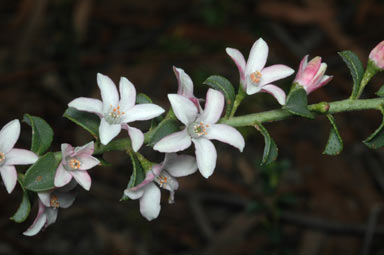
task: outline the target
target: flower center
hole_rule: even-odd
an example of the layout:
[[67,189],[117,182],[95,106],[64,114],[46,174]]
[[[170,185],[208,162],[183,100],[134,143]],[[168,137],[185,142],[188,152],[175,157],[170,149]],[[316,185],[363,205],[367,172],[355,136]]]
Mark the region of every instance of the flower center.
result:
[[57,197],[58,196],[52,195],[50,201],[50,206],[56,209],[60,207],[60,204]]
[[163,175],[160,175],[156,177],[156,181],[159,185],[162,188],[166,188],[166,186],[168,183],[168,179],[167,177]]
[[105,117],[106,121],[110,123],[111,124],[117,124],[121,123],[121,117],[126,113],[121,111],[120,110],[120,106],[114,107],[111,105],[110,104],[110,109],[108,113]]
[[251,82],[256,84],[260,82],[262,75],[259,71],[256,71],[250,74],[250,78]]
[[78,170],[80,168],[81,164],[82,163],[78,160],[76,159],[72,159],[69,161],[69,165],[72,170]]
[[5,154],[2,152],[0,152],[0,166],[4,163],[5,159]]
[[191,124],[190,125],[188,128],[188,132],[192,138],[198,138],[204,135],[207,135],[207,131],[209,127],[209,125],[202,122],[195,122]]

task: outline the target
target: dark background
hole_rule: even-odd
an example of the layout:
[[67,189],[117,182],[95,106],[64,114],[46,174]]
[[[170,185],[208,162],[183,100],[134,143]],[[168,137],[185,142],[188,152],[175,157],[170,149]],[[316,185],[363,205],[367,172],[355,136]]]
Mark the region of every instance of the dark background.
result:
[[[330,127],[323,115],[314,120],[296,118],[266,125],[279,148],[278,162],[267,167],[260,167],[264,144],[264,138],[254,129],[242,129],[247,141],[244,154],[225,144],[215,143],[219,153],[215,174],[206,181],[200,174],[180,179],[181,186],[176,195],[176,205],[167,205],[167,192],[162,193],[162,209],[158,219],[149,222],[140,215],[138,201],[119,202],[131,174],[130,157],[118,151],[105,156],[114,165],[90,170],[93,180],[90,193],[79,188],[77,199],[71,208],[59,210],[58,222],[35,237],[25,237],[21,233],[30,226],[37,212],[35,204],[28,220],[20,225],[9,220],[17,208],[22,195],[19,187],[10,195],[0,185],[0,254],[202,254],[380,254],[384,254],[382,215],[380,208],[383,202],[384,180],[382,150],[371,151],[360,142],[372,133],[381,122],[380,113],[369,111],[338,114],[335,118],[344,141],[344,151],[337,157],[322,155]],[[177,85],[172,66],[183,68],[193,79],[197,96],[204,97],[207,88],[201,83],[211,74],[224,75],[236,85],[239,79],[237,68],[225,52],[225,47],[239,48],[247,58],[252,43],[261,36],[269,44],[270,52],[267,65],[284,64],[297,70],[301,58],[308,53],[310,58],[320,55],[328,65],[327,74],[335,76],[332,82],[309,96],[309,102],[334,101],[349,97],[352,81],[348,70],[336,52],[343,50],[353,50],[365,64],[370,50],[384,38],[383,27],[384,2],[377,0],[346,1],[326,0],[279,1],[221,0],[159,1],[145,0],[21,0],[23,1],[0,1],[0,126],[16,118],[22,119],[24,113],[44,117],[56,131],[52,151],[58,151],[62,142],[81,145],[92,139],[86,132],[61,116],[70,100],[79,96],[100,97],[95,78],[97,71],[107,75],[117,82],[122,75],[132,81],[138,91],[149,95],[155,103],[168,109],[167,93],[176,93]],[[258,94],[248,97],[239,110],[239,114],[278,108],[277,102],[269,95]],[[368,86],[363,97],[372,97],[383,83],[383,74],[378,74]],[[28,148],[30,144],[30,128],[24,124],[17,148]],[[162,156],[145,147],[142,151],[150,160],[160,162]],[[276,83],[287,92],[294,76]],[[137,127],[147,128],[146,123],[137,123]]]

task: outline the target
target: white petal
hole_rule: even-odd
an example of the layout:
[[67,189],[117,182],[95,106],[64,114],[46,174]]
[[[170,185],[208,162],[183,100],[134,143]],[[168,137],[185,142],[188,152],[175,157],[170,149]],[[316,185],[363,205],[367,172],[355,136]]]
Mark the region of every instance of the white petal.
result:
[[168,157],[174,153],[170,154],[166,154],[166,158],[168,158],[165,163],[164,167],[171,175],[175,177],[179,177],[186,176],[192,174],[197,171],[197,165],[196,160],[194,157],[187,155],[179,155],[173,154],[176,155],[172,157]]
[[99,128],[99,134],[101,143],[105,145],[107,144],[120,133],[121,129],[121,124],[116,124],[112,125],[110,124],[103,118],[101,121]]
[[125,189],[124,192],[125,195],[129,197],[129,198],[134,200],[137,199],[141,198],[142,197],[144,193],[144,189],[133,190],[129,189]]
[[0,173],[7,191],[10,194],[13,190],[16,185],[17,181],[17,172],[15,167],[14,166],[4,165],[1,167],[0,168]]
[[98,73],[97,76],[97,81],[101,94],[103,106],[103,112],[105,112],[109,109],[111,105],[115,108],[117,106],[119,101],[119,97],[117,89],[114,83],[108,76]]
[[46,223],[45,228],[52,224],[56,222],[58,214],[58,209],[54,208],[52,208],[48,207],[48,209],[47,207],[45,211],[46,217]]
[[251,83],[248,83],[248,86],[246,88],[246,92],[249,96],[250,95],[257,93],[261,91],[261,87],[259,86],[257,86]]
[[238,69],[240,74],[240,78],[243,83],[244,83],[245,80],[245,76],[246,62],[243,55],[239,50],[232,48],[226,48],[226,53],[232,58],[236,65]]
[[64,167],[62,163],[60,163],[56,171],[54,182],[55,187],[61,187],[67,184],[71,181],[72,177],[72,176]]
[[74,154],[74,150],[73,146],[69,145],[71,144],[64,143],[62,144],[61,145],[62,159],[64,159],[69,156],[71,157],[75,156]]
[[279,103],[279,104],[284,105],[286,102],[286,96],[284,91],[280,88],[274,85],[270,84],[269,85],[263,86],[261,91],[264,92],[266,92],[272,95],[276,98]]
[[171,104],[173,110],[176,116],[181,122],[187,126],[189,124],[195,121],[197,116],[198,110],[194,104],[190,100],[183,96],[175,94],[168,94],[168,97]]
[[123,77],[121,77],[119,85],[120,93],[120,98],[121,96],[120,102],[119,104],[122,110],[122,111],[126,111],[133,107],[135,105],[136,97],[136,91],[134,86],[127,78]]
[[124,113],[126,114],[123,115],[122,122],[123,122],[127,123],[136,121],[147,120],[154,118],[160,115],[164,112],[163,108],[157,105],[153,104],[139,104],[134,106]]
[[261,73],[262,73],[261,82],[260,80],[259,86],[263,87],[265,85],[273,82],[287,77],[293,74],[294,70],[291,68],[287,66],[283,65],[273,65],[263,69]]
[[184,70],[180,68],[173,67],[174,72],[176,76],[178,83],[178,90],[177,94],[187,97],[194,97],[193,92],[193,82],[188,74],[186,74]]
[[77,158],[81,163],[80,168],[77,170],[88,170],[98,165],[101,162],[98,159],[92,156],[78,156]]
[[103,110],[102,109],[103,105],[101,101],[97,99],[82,97],[72,100],[68,105],[70,107],[72,107],[80,111],[83,111],[95,113],[99,115],[99,116],[103,114]]
[[45,211],[45,207],[39,200],[39,208],[38,213],[33,223],[32,224],[23,234],[27,236],[33,236],[37,234],[42,229],[46,222],[47,221]]
[[231,145],[235,147],[241,151],[242,152],[245,145],[245,142],[243,137],[238,130],[228,125],[222,124],[213,124],[208,128],[206,138],[210,139],[214,139]]
[[142,130],[136,129],[138,128],[131,127],[127,125],[128,127],[128,133],[131,140],[131,144],[134,151],[136,152],[140,149],[144,142],[144,134],[140,131]]
[[11,165],[26,165],[35,163],[38,159],[38,156],[34,153],[28,150],[20,149],[13,149],[7,153],[6,156],[6,163],[4,164]]
[[78,147],[77,146],[74,150],[74,156],[91,156],[93,154],[94,150],[94,142],[92,141],[82,146]]
[[268,55],[269,48],[265,41],[261,38],[260,37],[253,45],[250,52],[247,63],[246,68],[245,75],[247,76],[256,71],[261,71],[264,67],[266,63]]
[[193,141],[195,145],[195,151],[196,155],[197,165],[201,174],[206,178],[207,178],[212,175],[216,165],[217,155],[216,149],[215,148],[213,144],[210,140],[203,138],[199,138],[197,139],[193,139]]
[[191,146],[191,138],[188,133],[187,129],[183,130],[175,133],[173,133],[163,138],[154,145],[153,149],[162,152],[174,152],[181,151]]
[[224,98],[223,94],[219,91],[214,89],[209,89],[207,93],[206,100],[206,102],[204,110],[200,116],[199,115],[198,121],[202,121],[205,124],[211,124],[215,123],[219,120],[223,110],[224,106]]
[[148,220],[150,221],[158,217],[161,208],[160,201],[161,196],[160,189],[153,183],[149,183],[148,185],[144,187],[144,193],[142,197],[140,199],[140,211],[143,216]]
[[50,206],[51,195],[52,191],[45,191],[43,192],[38,192],[37,194],[41,203],[45,205],[45,207],[50,207],[51,205]]
[[14,119],[16,120],[11,121],[4,126],[0,131],[0,152],[4,153],[5,154],[9,152],[14,146],[18,139],[20,134],[20,123],[18,119]]
[[78,171],[72,171],[70,172],[73,177],[74,177],[78,184],[82,186],[85,190],[89,191],[91,184],[91,178],[88,173],[87,171],[82,171],[76,170]]

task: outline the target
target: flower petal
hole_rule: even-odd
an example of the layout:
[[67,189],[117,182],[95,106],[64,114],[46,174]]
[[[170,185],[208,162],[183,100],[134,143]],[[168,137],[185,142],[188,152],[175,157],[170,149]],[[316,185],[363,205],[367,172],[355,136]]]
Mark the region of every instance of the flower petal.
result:
[[178,90],[177,94],[190,98],[190,97],[194,97],[193,92],[193,82],[188,74],[186,74],[184,70],[180,68],[175,68],[177,67],[173,66],[173,70],[176,76],[178,83]]
[[82,97],[72,100],[68,105],[70,107],[72,107],[80,111],[83,111],[95,113],[99,115],[100,116],[102,116],[103,112],[103,105],[101,101],[97,99]]
[[159,141],[154,145],[153,149],[162,152],[174,152],[181,151],[187,148],[191,145],[191,138],[188,133],[187,129],[184,129],[184,130],[170,134],[170,135],[166,136]]
[[253,45],[250,51],[246,67],[245,76],[247,76],[256,71],[261,71],[264,67],[266,63],[268,55],[269,49],[267,43],[261,38],[260,37]]
[[209,89],[207,93],[206,100],[206,102],[204,110],[200,116],[199,115],[198,121],[202,121],[205,124],[211,124],[215,123],[219,120],[223,110],[224,106],[224,98],[223,94],[219,91],[214,89]]
[[16,185],[17,181],[17,172],[15,167],[14,166],[6,165],[2,165],[4,166],[0,167],[0,173],[7,191],[10,194],[12,192]]
[[69,156],[71,157],[75,156],[74,150],[73,146],[67,143],[63,143],[64,144],[61,144],[62,160],[66,160],[64,159]]
[[119,104],[122,110],[122,111],[126,111],[133,107],[135,105],[136,97],[136,91],[134,86],[127,78],[123,77],[121,77],[119,85],[120,93],[120,98],[121,96],[120,102]]
[[74,155],[72,156],[91,156],[93,154],[94,150],[94,142],[92,141],[82,146],[78,147],[77,146],[74,150]]
[[173,110],[176,116],[181,122],[187,126],[189,124],[195,121],[198,113],[198,109],[196,108],[195,104],[185,97],[180,95],[174,94],[168,94],[168,97],[171,104]]
[[38,192],[37,194],[41,203],[45,205],[45,207],[50,207],[51,205],[50,206],[51,195],[52,191],[45,191],[43,192]]
[[195,145],[195,151],[196,155],[197,165],[201,174],[206,178],[207,178],[212,175],[216,165],[217,155],[217,154],[216,150],[213,144],[210,140],[203,138],[197,138],[199,139],[194,139],[192,140]]
[[54,191],[54,193],[57,197],[59,204],[60,208],[67,208],[71,206],[75,200],[75,194],[72,192],[64,192]]
[[52,224],[56,222],[58,214],[58,210],[56,208],[52,208],[48,207],[48,209],[47,207],[45,211],[46,217],[46,221],[45,228]]
[[56,171],[54,182],[55,187],[61,187],[67,184],[71,181],[72,177],[72,176],[64,167],[62,163],[60,163]]
[[104,118],[100,120],[102,121],[101,122],[99,128],[99,134],[101,143],[105,145],[107,144],[120,133],[121,129],[121,124],[112,124],[114,125],[109,124]]
[[80,168],[77,170],[88,170],[100,164],[100,161],[96,158],[92,156],[86,156],[82,155],[77,157],[78,159],[81,163]]
[[239,71],[240,75],[240,79],[245,86],[245,76],[246,62],[243,55],[239,50],[232,48],[226,48],[226,52],[232,59],[235,63]]
[[39,206],[38,213],[33,223],[32,224],[23,234],[27,236],[33,236],[37,234],[42,229],[46,222],[47,221],[45,211],[46,207],[39,201]]
[[116,107],[119,101],[119,97],[117,89],[114,83],[108,76],[98,73],[97,76],[97,80],[98,86],[101,92],[102,101],[103,105],[103,112],[107,112],[108,110],[111,106]]
[[20,123],[18,119],[15,119],[6,124],[0,131],[0,152],[6,154],[13,148],[19,137],[20,133]]
[[89,191],[91,184],[91,178],[88,173],[87,171],[82,171],[76,170],[78,171],[72,171],[70,172],[73,177],[74,177],[78,184],[82,186],[85,190]]
[[126,124],[129,136],[131,140],[131,144],[134,151],[136,152],[140,149],[144,142],[144,135],[141,130],[137,129],[138,128],[131,127],[127,125]]
[[246,88],[246,93],[249,95],[256,94],[256,93],[260,92],[262,87],[257,85],[255,85],[251,83],[249,83]]
[[287,66],[278,64],[279,65],[273,65],[265,68],[261,71],[262,75],[261,82],[260,80],[259,86],[263,86],[270,83],[274,82],[274,81],[282,79],[291,75],[295,72],[294,71],[293,69]]
[[153,104],[140,104],[134,106],[124,113],[126,114],[123,115],[122,122],[123,122],[127,123],[137,121],[148,120],[156,117],[160,115],[164,112],[163,108],[157,105]]
[[26,165],[35,163],[38,159],[38,156],[34,153],[28,150],[20,149],[16,149],[14,148],[6,154],[6,159],[5,164],[8,165]]
[[298,71],[297,72],[295,79],[296,80],[297,78],[302,76],[305,69],[308,63],[308,59],[309,55],[307,55],[301,60]]
[[243,137],[238,130],[228,125],[222,124],[213,124],[208,128],[206,138],[210,139],[214,139],[231,145],[235,147],[241,151],[239,152],[242,152],[244,148],[245,144],[244,138]]
[[178,155],[174,153],[170,153],[172,154],[166,154],[166,158],[164,167],[171,176],[178,177],[186,176],[192,174],[197,171],[197,165],[195,157],[194,157],[187,155]]
[[286,96],[284,91],[280,88],[274,85],[270,84],[269,85],[263,86],[261,91],[264,92],[266,92],[274,96],[277,100],[279,104],[284,105],[286,102]]
[[133,200],[138,199],[142,197],[144,193],[144,189],[133,190],[131,189],[125,189],[124,192],[125,195],[129,197],[129,198]]
[[144,189],[144,193],[142,197],[140,199],[140,211],[143,216],[148,220],[150,221],[158,217],[161,207],[160,202],[161,196],[160,189],[153,183],[149,183]]

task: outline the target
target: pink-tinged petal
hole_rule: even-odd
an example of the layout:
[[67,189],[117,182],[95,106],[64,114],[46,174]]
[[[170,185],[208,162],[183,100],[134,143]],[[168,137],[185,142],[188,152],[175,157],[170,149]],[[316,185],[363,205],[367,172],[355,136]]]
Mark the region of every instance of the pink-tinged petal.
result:
[[256,71],[261,71],[264,67],[266,63],[268,55],[269,50],[268,46],[265,41],[261,38],[260,37],[253,45],[250,52],[247,63],[246,68],[245,75],[247,76]]
[[18,119],[15,119],[6,124],[0,131],[0,152],[6,154],[13,148],[19,137],[20,133],[20,123]]
[[245,144],[244,138],[243,137],[238,130],[230,126],[223,124],[214,124],[209,127],[207,131],[207,135],[204,136],[209,139],[214,139],[231,145],[235,147],[241,151],[239,152],[242,152],[244,148]]
[[193,92],[193,82],[188,74],[186,74],[184,70],[180,68],[175,68],[177,67],[173,66],[173,70],[176,76],[178,83],[178,90],[177,94],[187,97],[194,97]]
[[261,80],[259,84],[259,86],[263,87],[264,85],[269,84],[277,80],[279,80],[287,77],[293,74],[294,70],[291,68],[287,66],[278,64],[279,65],[273,65],[265,68],[261,71],[262,75]]
[[293,81],[298,83],[304,87],[308,87],[312,85],[316,75],[318,75],[319,70],[321,66],[321,57],[316,57],[311,60],[308,63],[301,75],[296,77],[297,78]]
[[325,63],[321,63],[321,64],[317,72],[314,77],[311,81],[310,83],[316,87],[317,87],[323,77],[325,72],[327,68],[327,64]]
[[284,105],[286,102],[286,95],[284,91],[280,88],[274,85],[270,84],[269,85],[263,86],[261,91],[264,92],[266,92],[270,94],[275,97],[280,105]]
[[235,63],[239,71],[240,77],[240,81],[241,79],[242,83],[245,83],[245,76],[246,62],[243,55],[239,50],[232,48],[226,48],[226,52],[232,59]]
[[62,208],[67,208],[71,206],[75,200],[75,194],[71,192],[63,192],[55,191],[54,193],[57,197],[57,199],[59,203],[59,207]]
[[195,121],[198,113],[198,109],[196,108],[195,104],[185,97],[180,95],[174,94],[168,94],[168,97],[171,104],[173,110],[176,116],[183,124],[187,126],[189,124]]
[[128,197],[133,200],[134,200],[138,199],[142,197],[144,193],[144,189],[133,190],[131,189],[125,189],[124,191],[124,195]]
[[260,92],[262,87],[261,86],[257,86],[251,83],[246,87],[246,91],[247,95],[250,95]]
[[99,116],[102,116],[103,112],[103,105],[101,101],[97,99],[82,97],[72,100],[68,105],[70,107],[72,107],[80,111],[84,111],[88,112],[95,113]]
[[184,130],[170,134],[170,135],[166,136],[159,141],[154,145],[153,149],[158,151],[168,153],[181,151],[191,146],[191,138],[188,133],[187,129],[184,129]]
[[39,201],[39,206],[38,213],[33,223],[32,224],[23,234],[27,236],[33,236],[40,232],[40,231],[44,226],[47,221],[46,214],[44,213],[46,209],[44,205]]
[[78,184],[82,186],[85,190],[89,191],[91,184],[91,178],[87,171],[72,171],[70,172],[73,177],[74,177]]
[[297,74],[295,80],[298,77],[302,76],[303,73],[308,63],[308,59],[309,55],[307,55],[301,60]]
[[101,143],[105,145],[107,144],[120,133],[121,129],[121,124],[110,124],[103,118],[101,121],[99,128],[99,134]]
[[92,156],[85,156],[81,155],[83,156],[78,156],[77,158],[81,163],[80,168],[77,170],[88,170],[98,165],[99,165],[100,161],[96,158]]
[[74,155],[72,156],[84,156],[82,157],[91,156],[93,154],[94,150],[94,142],[92,141],[82,146],[78,147],[77,146],[74,150]]
[[71,157],[75,156],[73,145],[72,147],[71,145],[67,143],[63,143],[64,144],[61,144],[62,160],[64,161],[66,157],[70,156]]
[[16,149],[14,148],[6,154],[6,159],[5,164],[8,165],[26,165],[35,163],[38,159],[38,156],[34,153],[28,150],[20,149]]
[[72,177],[72,176],[64,167],[62,163],[60,163],[56,171],[54,182],[55,187],[61,187],[67,184],[71,181]]
[[137,129],[138,128],[131,127],[127,125],[127,129],[129,136],[131,140],[131,144],[134,151],[136,152],[140,149],[144,142],[144,135],[141,130]]
[[195,146],[195,151],[196,155],[197,165],[201,174],[206,178],[210,177],[212,175],[216,165],[217,155],[216,149],[215,148],[213,144],[210,140],[204,138],[200,138],[198,139],[194,139],[192,140]]
[[46,191],[44,192],[38,192],[37,194],[41,203],[45,205],[45,207],[50,207],[51,195],[52,191]]
[[213,89],[209,89],[207,93],[206,102],[204,110],[200,116],[199,115],[198,121],[202,121],[205,124],[210,124],[215,123],[219,120],[223,110],[224,106],[224,97],[222,93],[218,91]]
[[153,104],[139,104],[134,106],[127,111],[125,113],[122,118],[122,122],[127,123],[133,122],[136,121],[148,120],[156,117],[164,113],[164,109],[161,107],[157,105]]
[[197,165],[196,160],[194,157],[187,155],[178,155],[174,153],[170,154],[166,154],[166,162],[164,166],[164,167],[167,171],[171,175],[174,177],[179,177],[186,176],[192,174],[197,171]]
[[134,86],[127,78],[123,77],[121,77],[119,85],[120,93],[120,97],[121,97],[119,105],[120,105],[122,111],[126,111],[133,107],[135,105],[136,97],[136,91]]
[[15,167],[14,166],[4,165],[1,167],[0,168],[0,173],[7,191],[10,194],[12,192],[16,185],[17,181],[17,172]]
[[333,78],[333,76],[324,75],[320,81],[319,82],[317,86],[313,86],[308,88],[307,90],[306,88],[307,94],[308,94],[319,88],[320,88],[325,85],[329,83]]
[[97,76],[97,80],[98,86],[101,92],[102,101],[103,105],[103,112],[107,112],[111,105],[115,108],[117,106],[119,101],[119,97],[117,89],[114,83],[108,76],[98,73]]
[[149,183],[153,182],[156,177],[160,175],[163,170],[163,166],[161,164],[157,164],[152,167],[151,171],[148,171],[145,178],[141,183],[136,186],[129,189],[129,190],[134,191],[140,190]]
[[46,221],[45,228],[52,224],[56,222],[58,214],[58,209],[54,208],[48,208],[50,207],[46,208],[45,212],[46,216]]
[[148,185],[144,187],[144,193],[142,197],[140,199],[140,211],[143,216],[149,221],[150,221],[158,217],[161,207],[160,202],[161,196],[160,189],[153,183],[149,183]]

